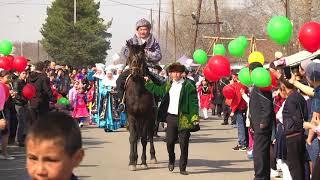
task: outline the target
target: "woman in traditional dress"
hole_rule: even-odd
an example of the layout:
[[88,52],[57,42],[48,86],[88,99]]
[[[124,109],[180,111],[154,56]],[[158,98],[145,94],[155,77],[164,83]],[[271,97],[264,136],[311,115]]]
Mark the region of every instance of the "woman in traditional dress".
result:
[[198,88],[198,92],[200,99],[200,109],[202,110],[204,117],[205,120],[208,119],[208,109],[212,108],[211,107],[211,101],[213,97],[212,90],[212,85],[211,87],[206,79],[203,79],[201,82],[201,83]]
[[104,71],[105,65],[100,63],[99,63],[97,64],[96,65],[96,73],[93,75],[94,79],[94,88],[95,86],[94,99],[92,105],[91,115],[92,119],[92,123],[97,124],[98,124],[99,127],[101,127],[100,122],[100,116],[102,112],[102,108],[103,96],[102,97],[103,85],[102,81],[105,77],[105,73]]
[[116,80],[113,76],[113,71],[109,68],[107,68],[106,77],[102,80],[103,88],[103,97],[104,95],[103,108],[102,113],[103,117],[100,116],[105,123],[104,127],[106,132],[113,131],[117,130],[120,126],[119,115],[116,109],[117,109],[116,104],[116,98],[114,97],[115,93],[114,88],[115,90],[116,84]]

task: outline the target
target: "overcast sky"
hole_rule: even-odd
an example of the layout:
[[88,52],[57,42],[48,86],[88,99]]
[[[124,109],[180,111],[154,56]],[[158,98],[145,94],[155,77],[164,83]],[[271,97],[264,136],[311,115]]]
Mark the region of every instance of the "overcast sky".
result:
[[[41,33],[39,32],[42,25],[45,21],[47,4],[51,4],[52,0],[0,0],[0,20],[1,24],[0,31],[0,39],[6,38],[15,41],[20,41],[20,40],[32,42],[42,39]],[[111,53],[119,51],[124,44],[126,39],[129,39],[134,33],[136,21],[142,18],[150,18],[150,10],[140,9],[120,4],[106,0],[100,0],[101,4],[100,12],[102,17],[107,21],[114,17],[112,28],[110,31],[113,35],[111,42],[112,49]],[[157,9],[159,0],[114,0],[123,3],[130,4],[144,8],[152,8]],[[169,4],[164,3],[163,8]],[[166,2],[166,0],[162,0],[162,2]]]

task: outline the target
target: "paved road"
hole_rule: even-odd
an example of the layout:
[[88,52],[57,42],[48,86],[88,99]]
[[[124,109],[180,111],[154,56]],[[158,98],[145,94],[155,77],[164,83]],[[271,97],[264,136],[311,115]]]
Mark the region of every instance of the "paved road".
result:
[[[173,172],[169,172],[167,168],[168,159],[166,149],[166,144],[160,138],[155,144],[158,164],[150,164],[148,170],[139,170],[135,172],[128,171],[128,160],[129,148],[128,133],[124,128],[118,132],[106,133],[101,129],[91,127],[82,129],[84,145],[86,152],[85,158],[80,167],[75,170],[76,175],[85,180],[111,180],[115,179],[120,180],[183,180],[195,179],[208,180],[214,179],[225,180],[248,180],[253,179],[253,163],[246,158],[245,152],[236,152],[231,149],[237,142],[237,130],[231,126],[220,126],[221,120],[211,120],[201,121],[201,131],[192,134],[189,151],[189,161],[187,170],[190,172],[190,176],[180,176],[178,167]],[[18,159],[11,161],[0,160],[0,179],[13,180],[24,179],[25,175],[25,160],[23,148],[11,147],[10,152]],[[176,156],[180,157],[179,147],[177,143],[176,148]],[[159,134],[163,137],[163,132]],[[139,153],[141,149],[139,146]]]
[[[83,130],[84,142],[86,150],[86,156],[81,166],[74,172],[84,179],[101,180],[117,179],[122,180],[158,180],[162,179],[171,180],[184,180],[193,179],[209,180],[213,179],[228,180],[248,180],[253,179],[253,162],[247,159],[244,152],[234,152],[231,148],[236,145],[236,129],[229,126],[220,126],[221,120],[207,120],[201,122],[201,131],[192,134],[189,151],[189,161],[187,170],[190,172],[190,176],[181,176],[177,167],[173,173],[168,171],[167,166],[168,160],[165,142],[160,140],[155,143],[156,153],[159,164],[150,164],[148,170],[139,170],[135,172],[128,171],[128,160],[129,148],[128,133],[124,129],[120,132],[106,133],[102,130],[94,128],[90,128]],[[178,143],[176,146],[176,154],[178,158],[180,155]],[[159,133],[163,137],[165,133]]]

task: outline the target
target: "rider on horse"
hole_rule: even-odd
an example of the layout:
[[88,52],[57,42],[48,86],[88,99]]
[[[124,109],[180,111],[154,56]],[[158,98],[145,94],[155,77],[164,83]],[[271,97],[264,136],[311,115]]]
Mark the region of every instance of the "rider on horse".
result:
[[[159,43],[150,31],[151,31],[151,24],[148,20],[144,19],[140,19],[136,24],[136,33],[132,38],[128,40],[129,43],[137,45],[142,45],[146,43],[145,51],[147,59],[147,63],[149,67],[152,67],[158,64],[162,57]],[[117,85],[118,95],[119,99],[121,102],[118,109],[119,111],[123,111],[124,110],[124,106],[123,97],[125,89],[125,83],[127,78],[130,74],[130,71],[127,70],[122,73],[117,80]],[[149,76],[155,83],[160,84],[162,83],[160,79],[157,75],[146,69],[146,76]],[[129,51],[128,47],[126,47],[124,51],[124,55],[127,59],[129,52]]]

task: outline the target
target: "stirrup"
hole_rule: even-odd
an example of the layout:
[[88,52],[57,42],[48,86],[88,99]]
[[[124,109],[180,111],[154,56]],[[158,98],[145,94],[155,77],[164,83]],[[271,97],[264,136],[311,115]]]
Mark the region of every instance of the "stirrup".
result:
[[125,105],[126,104],[121,102],[118,106],[118,111],[120,112],[124,112],[126,107]]

